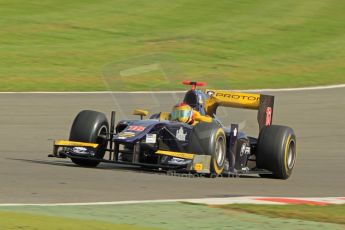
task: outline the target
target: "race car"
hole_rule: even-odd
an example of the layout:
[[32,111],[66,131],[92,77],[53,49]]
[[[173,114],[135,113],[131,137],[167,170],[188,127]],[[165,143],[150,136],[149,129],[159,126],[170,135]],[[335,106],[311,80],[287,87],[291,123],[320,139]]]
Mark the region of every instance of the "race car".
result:
[[[223,90],[200,89],[196,87],[206,86],[203,82],[184,81],[183,84],[190,85],[191,89],[187,91],[182,102],[174,106],[172,112],[162,112],[153,114],[147,119],[143,118],[148,115],[148,111],[137,109],[132,113],[141,117],[136,120],[121,120],[115,126],[115,110],[111,114],[110,126],[104,113],[88,110],[83,110],[75,117],[70,131],[69,140],[55,140],[54,149],[50,157],[69,158],[77,165],[87,167],[95,167],[101,162],[120,164],[136,165],[154,170],[159,170],[194,173],[208,176],[258,174],[262,177],[285,179],[289,178],[293,170],[296,159],[296,137],[292,128],[284,126],[272,125],[274,96]],[[253,109],[258,111],[257,118],[259,126],[259,134],[257,138],[240,131],[238,123],[227,127],[217,118],[217,110],[219,106]]]

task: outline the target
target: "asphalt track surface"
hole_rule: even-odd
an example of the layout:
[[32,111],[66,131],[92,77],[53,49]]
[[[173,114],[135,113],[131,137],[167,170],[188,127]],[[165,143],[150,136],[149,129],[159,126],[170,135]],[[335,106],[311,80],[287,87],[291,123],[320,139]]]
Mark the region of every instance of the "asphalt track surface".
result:
[[[47,156],[52,150],[52,139],[61,139],[68,138],[70,127],[74,117],[80,110],[87,109],[98,110],[110,115],[111,110],[116,110],[118,115],[117,120],[124,117],[136,108],[145,108],[151,112],[160,111],[170,111],[172,106],[181,98],[182,94],[161,93],[155,94],[0,94],[1,111],[0,116],[0,203],[46,203],[69,202],[93,202],[135,200],[244,196],[286,196],[290,197],[345,196],[344,164],[345,160],[345,98],[345,88],[332,89],[283,92],[271,92],[276,98],[273,122],[277,124],[288,125],[294,128],[297,136],[298,157],[293,174],[288,180],[263,179],[255,176],[236,178],[195,178],[176,176],[168,176],[163,173],[145,171],[141,169],[102,163],[98,168],[84,168],[76,166],[67,159],[48,158]],[[225,124],[240,122],[242,128],[253,136],[257,135],[256,111],[229,109],[221,109],[218,114]]]

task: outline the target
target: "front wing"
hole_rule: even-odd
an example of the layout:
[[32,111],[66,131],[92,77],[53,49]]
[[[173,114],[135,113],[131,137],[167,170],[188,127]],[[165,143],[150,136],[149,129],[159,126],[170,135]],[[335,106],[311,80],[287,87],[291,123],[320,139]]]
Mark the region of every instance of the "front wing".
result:
[[[82,142],[78,142],[63,140],[59,140],[54,142],[54,149],[53,154],[48,155],[49,157],[66,158],[66,157],[71,158],[94,160],[109,163],[141,166],[151,168],[167,170],[185,171],[197,173],[208,174],[211,172],[210,167],[211,159],[211,155],[203,155],[188,153],[178,152],[163,150],[157,150],[155,154],[163,156],[168,156],[183,159],[191,160],[191,163],[187,165],[177,165],[157,164],[153,164],[134,162],[129,162],[117,161],[113,159],[109,158],[109,160],[105,159],[97,159],[93,158],[92,151],[98,147],[98,144],[94,143]],[[223,173],[225,175],[241,175],[264,174],[273,174],[270,171],[262,169],[246,169],[234,171],[230,171],[228,166],[226,167]],[[84,148],[89,151],[83,152],[81,155],[70,150],[74,148]]]

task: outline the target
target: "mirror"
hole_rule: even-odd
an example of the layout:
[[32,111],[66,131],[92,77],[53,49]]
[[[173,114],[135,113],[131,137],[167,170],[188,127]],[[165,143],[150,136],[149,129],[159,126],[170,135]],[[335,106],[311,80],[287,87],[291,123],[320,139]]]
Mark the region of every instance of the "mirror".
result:
[[140,119],[143,119],[143,116],[147,116],[148,115],[148,111],[144,110],[137,109],[133,111],[133,115],[138,115],[142,118]]

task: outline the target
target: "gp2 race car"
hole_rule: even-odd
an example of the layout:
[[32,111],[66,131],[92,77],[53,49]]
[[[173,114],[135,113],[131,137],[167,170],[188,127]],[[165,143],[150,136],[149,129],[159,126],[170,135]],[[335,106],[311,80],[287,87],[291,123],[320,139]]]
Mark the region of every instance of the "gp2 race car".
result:
[[[121,120],[115,126],[115,110],[111,115],[110,126],[105,114],[89,110],[82,110],[75,118],[70,131],[69,140],[58,140],[54,142],[54,150],[50,157],[69,158],[77,165],[87,167],[95,167],[101,162],[136,165],[151,169],[204,174],[209,176],[226,175],[258,174],[262,177],[267,177],[281,179],[287,179],[291,174],[295,164],[296,156],[296,138],[293,130],[287,126],[272,125],[274,96],[221,90],[204,90],[196,89],[197,86],[204,86],[206,83],[185,81],[182,83],[193,86],[185,95],[182,106],[193,109],[193,123],[180,121],[173,119],[176,115],[184,115],[182,110],[175,113],[163,112],[152,114],[149,119],[143,119],[149,112],[142,110],[135,110],[133,114],[140,116],[141,120]],[[215,114],[219,106],[242,108],[258,110],[257,118],[259,125],[259,138],[248,136],[239,130],[238,124],[233,124],[229,127],[224,126]]]

